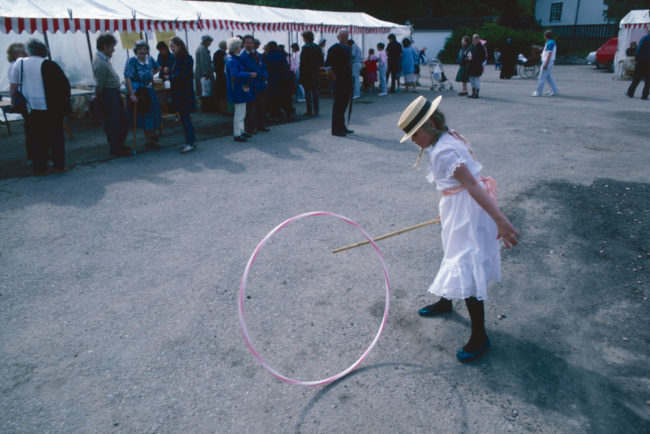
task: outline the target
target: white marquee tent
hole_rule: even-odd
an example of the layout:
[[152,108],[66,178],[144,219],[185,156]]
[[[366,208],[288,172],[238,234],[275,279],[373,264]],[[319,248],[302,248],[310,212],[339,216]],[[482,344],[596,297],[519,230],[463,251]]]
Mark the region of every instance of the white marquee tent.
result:
[[[12,42],[24,42],[31,37],[45,38],[54,60],[61,64],[73,83],[90,85],[94,82],[90,65],[90,58],[95,52],[95,39],[102,32],[141,32],[149,42],[155,57],[156,32],[173,32],[185,39],[189,50],[193,52],[199,44],[201,35],[209,34],[217,41],[239,34],[253,33],[263,43],[274,40],[281,44],[301,43],[300,32],[311,29],[318,38],[326,38],[329,45],[335,42],[335,33],[342,28],[349,28],[353,37],[364,49],[374,47],[377,42],[384,41],[389,33],[395,33],[399,39],[410,36],[410,27],[379,20],[367,14],[280,8],[230,3],[174,0],[103,0],[99,2],[91,0],[11,0],[0,3],[0,50],[4,53]],[[118,73],[123,69],[130,47],[122,47],[119,41],[112,61]],[[8,64],[4,54],[0,59],[0,90],[8,88],[7,72]]]
[[618,62],[626,57],[625,51],[629,46],[631,42],[638,42],[646,33],[650,26],[650,10],[632,10],[620,21],[619,28],[617,53],[616,53],[614,62],[615,68],[615,77],[621,77],[622,62]]

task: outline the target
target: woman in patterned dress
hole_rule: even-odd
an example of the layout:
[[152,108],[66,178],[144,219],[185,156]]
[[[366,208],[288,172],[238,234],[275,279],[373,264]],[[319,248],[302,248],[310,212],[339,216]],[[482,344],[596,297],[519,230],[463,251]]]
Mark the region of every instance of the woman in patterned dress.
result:
[[153,77],[160,69],[159,64],[149,54],[149,47],[147,43],[141,40],[136,42],[134,49],[135,55],[127,60],[124,71],[124,75],[130,104],[127,104],[127,115],[129,119],[133,119],[133,107],[137,104],[139,99],[137,95],[138,89],[145,88],[149,97],[149,104],[142,104],[142,101],[137,107],[137,128],[144,128],[146,139],[145,147],[152,149],[158,149],[161,147],[156,143],[159,139],[155,133],[155,129],[159,129],[162,124],[161,110],[158,98],[155,91],[152,86]]

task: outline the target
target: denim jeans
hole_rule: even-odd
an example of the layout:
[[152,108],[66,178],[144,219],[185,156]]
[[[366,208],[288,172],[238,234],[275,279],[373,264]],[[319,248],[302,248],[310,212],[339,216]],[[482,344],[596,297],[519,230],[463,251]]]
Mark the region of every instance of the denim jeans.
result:
[[195,139],[194,129],[191,120],[190,113],[187,111],[180,111],[179,114],[180,121],[182,126],[185,137],[186,144],[190,145],[194,145],[196,140]]

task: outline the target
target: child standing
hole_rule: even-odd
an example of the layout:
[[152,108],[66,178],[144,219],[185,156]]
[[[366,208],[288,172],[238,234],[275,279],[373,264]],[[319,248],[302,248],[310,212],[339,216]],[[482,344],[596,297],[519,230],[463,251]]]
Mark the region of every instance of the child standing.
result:
[[478,358],[490,349],[490,341],[484,328],[484,309],[483,302],[487,297],[486,290],[491,281],[501,281],[500,266],[499,239],[503,240],[507,248],[518,244],[519,235],[511,223],[501,212],[496,201],[496,184],[493,179],[480,176],[482,165],[474,159],[467,143],[462,136],[447,127],[445,117],[437,108],[442,98],[438,96],[432,103],[421,95],[407,107],[399,119],[398,126],[406,133],[400,142],[411,139],[421,148],[420,157],[425,149],[428,154],[427,181],[436,183],[437,190],[442,193],[439,205],[442,230],[441,234],[444,254],[440,268],[428,291],[441,297],[437,303],[421,308],[418,313],[425,318],[452,312],[452,299],[464,299],[470,316],[472,331],[469,341],[457,353],[458,361],[467,362]]
[[501,53],[499,49],[497,48],[495,48],[493,53],[495,62],[495,70],[501,70]]
[[378,72],[380,83],[380,92],[378,96],[387,96],[387,85],[386,83],[387,79],[386,74],[387,72],[388,60],[386,51],[384,50],[385,46],[382,42],[377,44],[377,52],[378,62],[377,64],[378,68]]
[[374,88],[374,84],[377,80],[378,62],[378,58],[375,54],[374,48],[369,50],[368,58],[364,62],[365,72],[364,81],[364,85],[365,91],[369,91]]

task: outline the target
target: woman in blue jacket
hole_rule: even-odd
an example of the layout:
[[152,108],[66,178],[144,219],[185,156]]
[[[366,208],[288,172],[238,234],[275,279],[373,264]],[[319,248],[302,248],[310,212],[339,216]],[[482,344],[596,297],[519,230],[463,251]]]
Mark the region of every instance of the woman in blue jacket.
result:
[[234,131],[234,141],[241,142],[247,142],[246,136],[250,137],[250,135],[244,131],[244,121],[246,113],[246,103],[254,100],[254,95],[251,80],[257,76],[257,73],[248,71],[244,62],[240,57],[242,49],[242,40],[234,36],[227,41],[229,55],[226,60],[226,73],[227,95],[228,101],[234,105],[233,127]]

